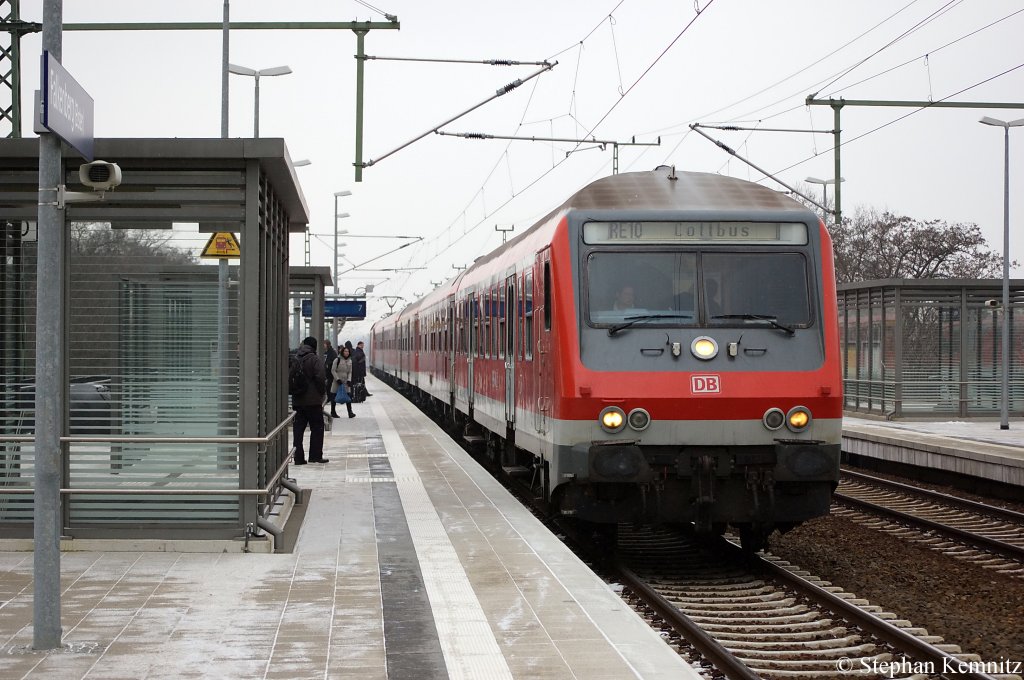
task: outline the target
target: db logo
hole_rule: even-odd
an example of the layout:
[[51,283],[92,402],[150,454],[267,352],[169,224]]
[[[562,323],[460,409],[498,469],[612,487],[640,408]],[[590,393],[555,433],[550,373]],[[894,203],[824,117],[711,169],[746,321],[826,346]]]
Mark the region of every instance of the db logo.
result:
[[720,393],[721,389],[720,376],[716,375],[693,375],[691,378],[691,390],[693,394],[702,393]]

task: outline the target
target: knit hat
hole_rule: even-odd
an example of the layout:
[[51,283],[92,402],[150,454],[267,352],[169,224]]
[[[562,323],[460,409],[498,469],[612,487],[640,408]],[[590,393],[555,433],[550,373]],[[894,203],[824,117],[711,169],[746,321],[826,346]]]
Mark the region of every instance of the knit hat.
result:
[[311,336],[304,339],[302,343],[303,344],[315,350],[317,347],[317,339]]

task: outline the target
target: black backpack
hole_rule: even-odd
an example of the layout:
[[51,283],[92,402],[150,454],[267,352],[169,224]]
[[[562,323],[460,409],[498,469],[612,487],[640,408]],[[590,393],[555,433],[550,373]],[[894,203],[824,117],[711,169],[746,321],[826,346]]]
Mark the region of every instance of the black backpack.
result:
[[289,356],[289,363],[288,387],[290,396],[301,396],[308,390],[310,380],[309,377],[303,369],[301,357],[293,356]]

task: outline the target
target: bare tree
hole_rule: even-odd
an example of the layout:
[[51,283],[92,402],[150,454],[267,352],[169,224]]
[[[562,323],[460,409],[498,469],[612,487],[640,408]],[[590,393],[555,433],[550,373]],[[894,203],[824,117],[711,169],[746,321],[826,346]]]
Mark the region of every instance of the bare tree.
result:
[[115,258],[117,262],[127,258],[147,257],[168,264],[187,264],[196,262],[196,258],[189,253],[174,247],[172,243],[171,232],[145,229],[113,229],[106,223],[83,222],[70,224],[70,248],[73,256]]
[[1002,270],[1002,256],[991,250],[978,225],[973,223],[951,223],[941,220],[920,220],[873,209],[858,209],[852,218],[830,228],[834,246],[837,282],[896,278],[919,279],[950,278],[999,278]]

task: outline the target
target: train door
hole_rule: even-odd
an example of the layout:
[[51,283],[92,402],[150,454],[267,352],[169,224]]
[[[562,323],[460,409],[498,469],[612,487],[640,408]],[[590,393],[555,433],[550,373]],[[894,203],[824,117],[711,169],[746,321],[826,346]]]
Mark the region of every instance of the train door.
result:
[[538,253],[535,264],[534,297],[535,307],[535,348],[533,365],[536,400],[536,410],[535,427],[538,433],[544,434],[548,431],[554,385],[551,362],[551,329],[552,323],[550,249],[546,249]]
[[514,273],[507,277],[505,285],[505,306],[504,311],[505,323],[504,336],[501,340],[505,349],[505,416],[508,427],[514,427],[515,419],[515,369],[516,365],[515,356],[515,342],[517,322],[517,292],[516,277]]
[[413,327],[413,354],[411,384],[418,387],[420,380],[420,373],[423,367],[421,363],[422,358],[421,353],[422,347],[421,339],[422,327],[418,313],[412,321]]
[[453,347],[455,307],[454,295],[447,300],[447,308],[445,314],[445,332],[444,349],[446,357],[445,364],[446,377],[448,381],[450,405],[454,406],[455,392],[455,355]]
[[468,326],[467,331],[467,400],[470,411],[472,411],[476,390],[474,370],[475,349],[477,341],[477,313],[476,294],[471,292],[465,300],[465,321]]

